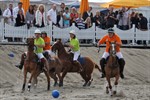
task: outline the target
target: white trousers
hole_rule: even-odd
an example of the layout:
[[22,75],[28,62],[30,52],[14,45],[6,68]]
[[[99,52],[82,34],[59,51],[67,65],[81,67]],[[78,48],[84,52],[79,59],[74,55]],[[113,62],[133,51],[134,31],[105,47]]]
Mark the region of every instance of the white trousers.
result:
[[36,53],[36,54],[38,57],[40,59],[44,58],[44,55],[41,53]]
[[78,58],[80,54],[80,50],[72,53],[74,53],[73,61],[76,61]]
[[[110,55],[109,54],[108,52],[104,52],[102,56],[102,58],[108,59],[106,58]],[[123,58],[123,56],[121,52],[117,52],[116,55],[119,59]]]
[[49,55],[51,55],[52,51],[50,50],[44,50],[43,53],[48,52]]

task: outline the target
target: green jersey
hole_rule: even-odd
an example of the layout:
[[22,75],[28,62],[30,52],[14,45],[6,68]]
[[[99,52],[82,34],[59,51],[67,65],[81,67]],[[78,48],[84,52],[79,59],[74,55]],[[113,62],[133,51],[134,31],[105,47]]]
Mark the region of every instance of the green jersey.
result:
[[[45,44],[44,40],[40,37],[39,38],[34,40],[34,45],[44,45]],[[42,53],[43,52],[43,48],[37,47],[36,48],[35,53]]]
[[70,39],[70,45],[71,45],[75,48],[72,48],[72,51],[75,52],[79,50],[80,49],[79,42],[77,38],[73,39]]

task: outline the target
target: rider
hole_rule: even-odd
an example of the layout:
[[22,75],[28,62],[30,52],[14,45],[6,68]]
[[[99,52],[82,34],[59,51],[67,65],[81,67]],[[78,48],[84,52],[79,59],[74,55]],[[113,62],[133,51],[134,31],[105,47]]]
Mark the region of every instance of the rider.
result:
[[99,40],[98,45],[99,46],[104,43],[106,42],[106,47],[105,52],[104,52],[102,57],[100,61],[101,68],[102,70],[102,74],[101,78],[104,78],[105,76],[105,72],[104,68],[106,63],[106,60],[109,55],[109,53],[110,43],[108,42],[116,42],[116,55],[118,58],[119,59],[118,62],[120,66],[120,76],[123,80],[124,76],[123,73],[125,62],[123,58],[123,56],[121,52],[120,51],[120,47],[122,44],[120,37],[116,34],[115,35],[114,29],[110,28],[108,30],[108,35],[106,35],[101,39]]
[[45,43],[45,47],[43,47],[43,51],[44,49],[43,53],[47,53],[46,52],[50,55],[52,54],[51,49],[50,41],[51,41],[50,37],[46,35],[48,34],[44,31],[42,31],[41,34],[42,38],[43,38]]
[[[48,65],[47,61],[44,56],[42,52],[43,52],[43,47],[45,46],[45,42],[44,41],[41,37],[41,31],[38,29],[36,29],[34,33],[35,33],[34,46],[35,44],[35,52],[38,57],[41,61],[41,67],[43,68],[45,64],[46,69],[47,68],[48,70]],[[22,54],[21,61],[20,60],[20,65],[16,65],[16,67],[19,67],[17,68],[22,69],[24,64],[24,61],[25,57],[24,59],[25,54],[26,53]]]
[[80,65],[80,71],[79,72],[83,71],[83,69],[81,65],[77,60],[80,54],[80,47],[79,42],[76,36],[76,34],[74,30],[71,30],[69,34],[70,34],[70,41],[69,46],[74,54],[73,61],[72,62],[75,66],[76,64]]

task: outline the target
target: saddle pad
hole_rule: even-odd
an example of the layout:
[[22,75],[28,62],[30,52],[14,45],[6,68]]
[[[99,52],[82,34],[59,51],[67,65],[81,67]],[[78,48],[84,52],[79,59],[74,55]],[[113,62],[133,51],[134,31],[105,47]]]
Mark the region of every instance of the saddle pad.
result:
[[79,57],[78,60],[82,66],[85,62],[85,58],[83,57]]

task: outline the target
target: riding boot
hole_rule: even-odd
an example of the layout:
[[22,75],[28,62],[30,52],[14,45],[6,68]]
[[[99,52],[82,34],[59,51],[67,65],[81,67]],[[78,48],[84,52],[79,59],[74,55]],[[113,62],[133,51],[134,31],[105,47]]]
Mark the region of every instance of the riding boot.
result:
[[26,59],[26,54],[24,54],[26,53],[22,54],[20,64],[18,65],[14,65],[21,70],[22,70],[24,63],[25,57]]
[[124,79],[124,75],[123,72],[125,64],[125,62],[123,58],[121,58],[121,60],[120,58],[118,62],[120,66],[120,76],[123,80]]
[[79,66],[80,68],[78,72],[81,73],[79,72],[83,72],[83,69],[81,63],[80,65],[80,61],[79,63],[76,59],[75,61],[72,61],[72,64],[76,66]]
[[101,78],[104,78],[105,76],[105,71],[104,67],[105,69],[106,59],[104,58],[103,57],[100,61],[101,68],[102,72]]

